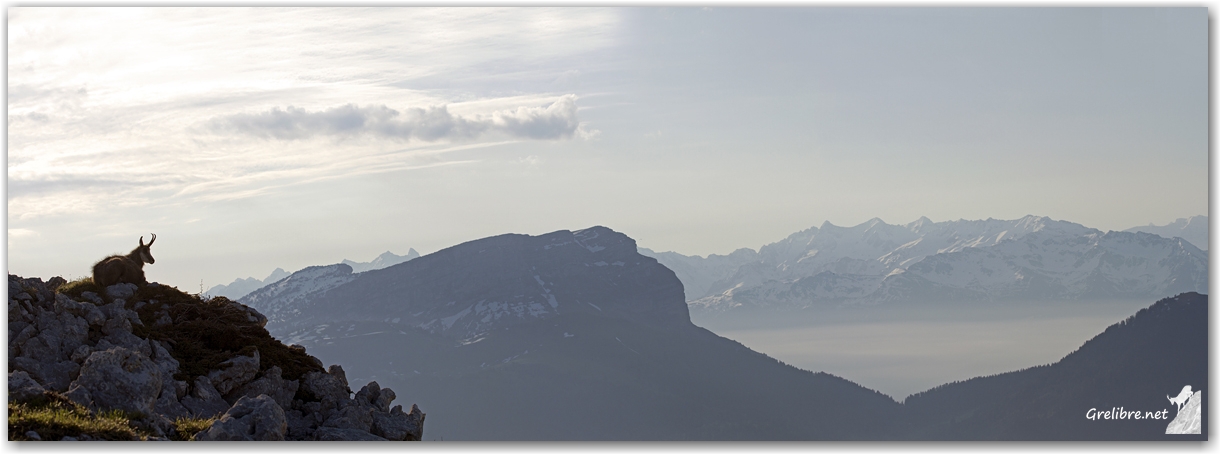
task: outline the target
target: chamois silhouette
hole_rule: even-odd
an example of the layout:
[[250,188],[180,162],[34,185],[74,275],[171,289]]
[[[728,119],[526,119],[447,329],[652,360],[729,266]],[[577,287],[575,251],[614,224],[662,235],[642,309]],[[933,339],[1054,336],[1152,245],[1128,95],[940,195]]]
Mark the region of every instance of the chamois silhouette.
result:
[[93,281],[101,289],[120,283],[131,283],[140,286],[148,285],[143,270],[144,263],[152,264],[156,262],[149,249],[157,237],[153,234],[148,244],[144,244],[142,235],[139,241],[139,246],[126,256],[114,255],[105,258],[93,265]]

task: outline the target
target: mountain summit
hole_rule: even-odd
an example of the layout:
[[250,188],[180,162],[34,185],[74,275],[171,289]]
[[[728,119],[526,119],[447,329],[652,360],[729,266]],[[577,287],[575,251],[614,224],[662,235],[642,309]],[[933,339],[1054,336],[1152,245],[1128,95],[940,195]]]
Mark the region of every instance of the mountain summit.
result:
[[[574,231],[560,231],[538,236],[507,234],[468,242],[392,267],[351,276],[351,280],[310,300],[293,305],[300,315],[285,320],[282,330],[340,319],[354,321],[390,321],[450,337],[468,338],[499,327],[549,319],[561,314],[592,313],[650,325],[680,323],[690,324],[686,305],[682,303],[682,286],[673,273],[654,259],[637,254],[635,240],[603,226]],[[279,313],[273,302],[264,301],[259,293],[242,301],[267,310],[270,318]]]

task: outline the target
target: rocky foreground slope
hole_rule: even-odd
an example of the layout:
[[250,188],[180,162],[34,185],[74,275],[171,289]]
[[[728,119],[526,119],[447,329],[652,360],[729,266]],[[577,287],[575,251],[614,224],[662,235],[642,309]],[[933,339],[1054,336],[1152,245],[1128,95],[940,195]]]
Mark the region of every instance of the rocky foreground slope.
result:
[[[325,370],[321,361],[305,353],[303,346],[286,346],[270,336],[264,328],[267,318],[253,309],[222,297],[205,300],[156,283],[140,288],[128,283],[112,286],[99,295],[92,283],[69,283],[57,277],[48,282],[9,275],[9,386],[10,414],[13,404],[68,399],[96,414],[121,411],[154,439],[176,438],[174,420],[216,418],[210,426],[194,435],[195,440],[421,440],[424,415],[414,404],[407,412],[399,405],[390,407],[396,393],[371,381],[353,396],[342,368],[336,364]],[[45,439],[35,431],[15,430],[10,420],[10,439]],[[67,434],[64,439],[90,439],[87,435]]]

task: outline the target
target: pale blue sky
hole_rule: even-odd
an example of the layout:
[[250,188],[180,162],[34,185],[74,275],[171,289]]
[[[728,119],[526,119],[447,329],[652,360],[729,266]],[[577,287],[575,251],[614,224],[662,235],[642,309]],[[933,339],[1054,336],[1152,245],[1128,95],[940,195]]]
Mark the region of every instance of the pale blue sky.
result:
[[1208,19],[1206,9],[812,8],[242,9],[159,9],[9,8],[8,34],[8,271],[26,276],[84,276],[94,259],[133,248],[139,235],[159,234],[149,278],[191,290],[272,272],[414,249],[426,254],[468,240],[503,233],[540,233],[602,225],[624,232],[646,247],[701,255],[763,245],[824,221],[850,226],[877,216],[890,223],[1044,215],[1114,231],[1208,212]]

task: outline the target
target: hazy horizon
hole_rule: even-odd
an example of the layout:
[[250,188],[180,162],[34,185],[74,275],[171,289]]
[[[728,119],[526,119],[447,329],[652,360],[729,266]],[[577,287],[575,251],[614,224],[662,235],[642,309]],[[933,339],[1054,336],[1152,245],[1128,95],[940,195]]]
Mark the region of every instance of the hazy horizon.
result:
[[140,235],[158,234],[148,278],[188,290],[348,259],[363,263],[386,251],[426,253],[503,232],[536,234],[601,225],[626,233],[642,247],[691,255],[726,254],[740,247],[755,248],[824,222],[850,227],[875,217],[901,225],[925,216],[935,221],[1045,216],[1107,231],[1169,222],[1208,212],[1208,14],[1205,8],[137,8],[16,7],[8,9],[8,272],[30,277],[84,277],[94,260],[133,249]]
[[1155,303],[1157,299],[1055,303],[1044,301],[1030,303],[1014,302],[1004,305],[953,305],[950,310],[933,306],[901,307],[887,306],[885,310],[863,310],[809,311],[805,314],[786,312],[743,318],[739,315],[720,319],[709,317],[694,317],[695,324],[798,368],[835,375],[883,393],[900,402],[910,395],[949,383],[1055,363],[1112,325]]

